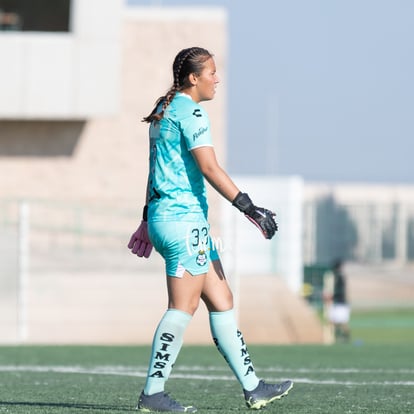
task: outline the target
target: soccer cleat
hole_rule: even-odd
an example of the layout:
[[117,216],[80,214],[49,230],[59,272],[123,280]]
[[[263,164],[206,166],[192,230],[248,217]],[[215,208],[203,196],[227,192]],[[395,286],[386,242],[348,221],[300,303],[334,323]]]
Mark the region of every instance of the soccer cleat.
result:
[[260,380],[259,384],[254,390],[250,391],[244,390],[244,394],[247,407],[251,409],[259,409],[263,408],[268,404],[277,399],[279,399],[288,394],[288,393],[293,386],[293,381],[285,381],[279,384],[268,384],[261,380]]
[[156,393],[152,395],[148,396],[142,392],[139,398],[137,407],[135,408],[143,412],[173,412],[194,413],[198,410],[194,407],[190,406],[185,407],[170,397],[167,393],[163,392]]

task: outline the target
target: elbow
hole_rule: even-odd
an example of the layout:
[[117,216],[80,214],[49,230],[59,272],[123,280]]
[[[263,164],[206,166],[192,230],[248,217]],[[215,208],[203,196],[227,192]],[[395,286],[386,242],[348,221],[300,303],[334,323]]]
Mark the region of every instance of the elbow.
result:
[[208,164],[206,165],[200,166],[200,170],[203,176],[208,180],[215,175],[215,174],[217,170],[217,166],[211,165],[212,164]]

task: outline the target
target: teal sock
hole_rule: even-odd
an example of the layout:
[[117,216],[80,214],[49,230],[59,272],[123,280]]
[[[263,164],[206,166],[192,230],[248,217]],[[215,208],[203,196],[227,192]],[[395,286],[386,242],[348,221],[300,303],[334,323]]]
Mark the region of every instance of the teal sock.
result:
[[259,382],[255,372],[254,368],[241,332],[237,328],[236,322],[233,310],[222,312],[210,312],[209,316],[210,320],[210,326],[213,339],[219,351],[223,356],[227,362],[244,389],[250,391],[256,388]]
[[147,377],[144,392],[148,396],[164,390],[165,383],[167,380],[181,348],[183,341],[183,336],[187,326],[192,317],[190,314],[176,309],[168,309],[161,320],[154,335],[151,355]]

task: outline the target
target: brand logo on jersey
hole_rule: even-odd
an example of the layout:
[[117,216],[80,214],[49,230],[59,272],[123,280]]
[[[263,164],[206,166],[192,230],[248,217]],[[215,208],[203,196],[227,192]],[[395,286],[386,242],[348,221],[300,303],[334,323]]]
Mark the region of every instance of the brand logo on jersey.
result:
[[196,262],[199,266],[203,266],[207,262],[207,258],[206,254],[204,250],[200,250],[198,253],[196,260]]
[[202,117],[202,114],[200,109],[195,109],[192,114],[193,116],[198,117]]
[[200,127],[198,131],[193,134],[193,141],[195,141],[202,135],[206,132],[207,132],[208,128],[206,127]]

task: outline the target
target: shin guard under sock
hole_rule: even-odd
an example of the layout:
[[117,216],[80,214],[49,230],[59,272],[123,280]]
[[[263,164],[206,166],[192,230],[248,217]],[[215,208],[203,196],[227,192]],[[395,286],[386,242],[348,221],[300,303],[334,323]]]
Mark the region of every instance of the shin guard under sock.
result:
[[144,392],[148,396],[164,390],[164,386],[170,374],[172,367],[175,362],[181,348],[183,341],[183,336],[187,326],[192,317],[190,314],[176,309],[168,309],[161,320],[154,335],[152,350]]
[[210,326],[213,339],[220,353],[222,354],[244,389],[250,391],[256,388],[259,382],[257,377],[241,332],[238,330],[233,310],[222,312],[210,312],[209,316],[210,320]]

